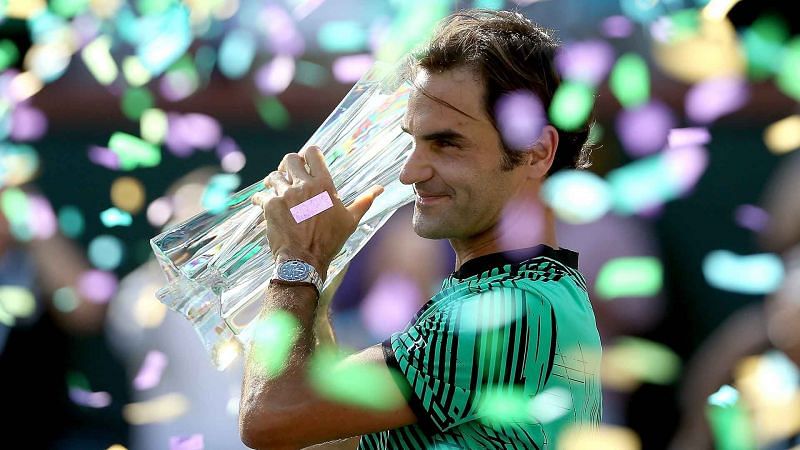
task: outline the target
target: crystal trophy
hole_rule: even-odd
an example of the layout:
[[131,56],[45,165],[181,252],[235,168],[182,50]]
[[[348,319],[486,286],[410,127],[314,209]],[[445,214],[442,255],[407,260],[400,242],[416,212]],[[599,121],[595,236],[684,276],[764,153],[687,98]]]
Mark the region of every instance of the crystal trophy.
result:
[[[251,324],[258,315],[274,266],[265,235],[262,208],[251,204],[250,196],[265,189],[260,181],[234,194],[219,208],[201,213],[167,230],[151,239],[151,245],[159,263],[166,275],[167,285],[156,292],[160,301],[190,321],[208,350],[215,366],[222,370],[233,360],[252,334]],[[413,146],[412,138],[400,129],[412,86],[398,66],[387,67],[376,64],[356,84],[307,142],[321,147],[341,200],[347,205],[372,186],[379,184],[385,188],[331,264],[326,279],[325,288],[397,209],[413,199],[413,189],[399,182],[399,173]]]

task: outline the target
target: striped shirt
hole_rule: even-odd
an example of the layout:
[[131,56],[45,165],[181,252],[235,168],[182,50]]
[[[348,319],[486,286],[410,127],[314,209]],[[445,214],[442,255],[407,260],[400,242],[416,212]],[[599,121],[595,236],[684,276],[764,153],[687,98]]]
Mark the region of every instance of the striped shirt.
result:
[[[408,393],[408,403],[418,420],[416,424],[361,436],[358,449],[367,450],[402,449],[555,449],[559,433],[568,427],[585,428],[598,427],[601,416],[601,391],[599,369],[601,346],[594,315],[587,293],[586,282],[577,267],[578,254],[569,250],[540,246],[484,256],[469,261],[444,281],[441,290],[426,303],[403,330],[392,334],[382,345],[387,366],[401,374],[399,383],[408,382],[400,388]],[[502,399],[521,399],[524,414],[515,413],[497,414]]]

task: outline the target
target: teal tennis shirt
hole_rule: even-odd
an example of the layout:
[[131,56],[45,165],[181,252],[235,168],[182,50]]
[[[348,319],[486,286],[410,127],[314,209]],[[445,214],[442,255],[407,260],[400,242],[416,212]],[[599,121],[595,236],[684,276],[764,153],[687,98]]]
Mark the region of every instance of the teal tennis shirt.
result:
[[601,344],[585,281],[577,266],[578,254],[572,251],[540,245],[531,248],[483,256],[469,261],[444,281],[441,290],[426,303],[403,330],[392,334],[382,345],[387,365],[399,372],[408,384],[400,388],[408,392],[408,403],[419,421],[412,425],[362,436],[358,448],[366,450],[410,449],[556,449],[560,433],[567,428],[596,428],[600,423],[602,406],[600,376]]

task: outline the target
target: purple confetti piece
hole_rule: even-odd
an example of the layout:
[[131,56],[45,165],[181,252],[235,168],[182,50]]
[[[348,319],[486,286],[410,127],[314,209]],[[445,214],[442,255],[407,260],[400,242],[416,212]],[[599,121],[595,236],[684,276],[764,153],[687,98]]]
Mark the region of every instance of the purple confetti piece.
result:
[[560,49],[555,58],[556,65],[563,78],[586,83],[595,86],[599,85],[605,78],[609,72],[615,60],[614,48],[608,43],[601,40],[590,40],[570,44]]
[[537,141],[546,123],[545,113],[541,102],[534,93],[524,90],[519,90],[504,95],[499,98],[495,106],[496,121],[503,140],[511,149],[522,151],[527,150]]
[[204,439],[202,434],[196,434],[188,436],[176,436],[170,437],[169,446],[170,450],[204,450]]
[[619,138],[627,152],[633,157],[637,158],[655,153],[664,148],[668,141],[669,132],[675,125],[676,120],[671,110],[664,103],[657,101],[651,101],[646,104],[634,109],[624,109],[618,115],[616,121],[616,130]]
[[278,55],[271,61],[263,65],[255,74],[255,83],[260,92],[266,95],[276,95],[286,90],[294,77],[295,71],[295,63],[292,57],[284,55]]
[[333,76],[339,83],[353,83],[359,80],[372,66],[374,62],[374,58],[369,54],[360,54],[358,55],[350,55],[340,57],[334,60],[332,67]]
[[119,156],[114,152],[107,148],[98,146],[91,146],[88,151],[89,160],[93,163],[112,170],[119,170],[120,164]]
[[296,57],[302,55],[305,49],[305,43],[303,38],[296,27],[293,19],[286,11],[277,5],[269,4],[262,10],[261,22],[264,26],[268,37],[271,51],[276,54],[287,54]]
[[747,84],[744,80],[738,77],[723,77],[704,81],[694,85],[689,91],[685,99],[685,110],[690,119],[696,123],[703,124],[708,124],[716,120],[720,117],[742,108],[747,102],[749,98],[749,92]]
[[93,303],[99,304],[108,302],[116,292],[118,284],[116,277],[111,273],[98,270],[90,270],[83,273],[79,278],[77,287],[80,294],[89,301]]
[[324,191],[311,198],[291,208],[290,211],[296,222],[300,223],[332,207],[333,205],[330,195],[327,191]]
[[143,364],[133,381],[133,386],[138,390],[143,390],[152,388],[158,385],[161,379],[162,374],[167,365],[167,358],[165,354],[159,351],[154,350],[147,353]]
[[216,155],[220,160],[224,158],[228,154],[241,151],[237,143],[230,137],[224,135],[220,140],[217,146],[216,151]]
[[710,133],[706,127],[694,127],[692,128],[675,128],[669,131],[668,140],[668,146],[671,148],[686,146],[701,146],[710,142],[711,138]]
[[47,239],[53,236],[56,232],[58,228],[58,221],[48,200],[44,197],[40,195],[34,194],[29,197],[29,213],[30,227],[35,237],[39,239]]
[[185,141],[194,148],[207,150],[213,148],[220,142],[222,135],[221,126],[217,120],[205,114],[193,113],[183,115],[180,119],[182,132]]
[[46,133],[47,127],[47,119],[44,113],[36,108],[22,104],[20,104],[13,110],[11,121],[12,125],[10,135],[13,140],[20,142],[34,141],[39,139]]
[[631,35],[634,30],[634,23],[626,17],[621,15],[616,15],[605,18],[601,23],[601,31],[606,37],[613,38],[625,38]]
[[691,147],[684,146],[676,148],[668,148],[663,152],[664,158],[664,164],[671,184],[678,188],[678,193],[684,196],[692,190],[707,168],[709,159],[708,152],[704,147],[695,146]]
[[191,129],[186,127],[186,123],[182,120],[182,116],[177,113],[170,112],[168,115],[168,130],[165,140],[165,144],[168,150],[176,156],[183,158],[187,158],[193,154],[195,149],[191,144],[188,136],[192,133]]
[[71,400],[78,405],[96,408],[103,408],[109,406],[111,403],[111,397],[109,393],[101,391],[99,392],[93,392],[75,387],[70,387],[68,393]]
[[738,206],[735,212],[735,220],[737,224],[746,229],[756,232],[760,232],[764,230],[768,224],[769,220],[769,215],[763,208],[748,204]]
[[399,273],[387,273],[376,280],[365,297],[360,308],[360,315],[366,327],[378,339],[387,337],[394,331],[403,327],[412,317],[419,308],[424,296],[423,292],[415,282],[407,276]]

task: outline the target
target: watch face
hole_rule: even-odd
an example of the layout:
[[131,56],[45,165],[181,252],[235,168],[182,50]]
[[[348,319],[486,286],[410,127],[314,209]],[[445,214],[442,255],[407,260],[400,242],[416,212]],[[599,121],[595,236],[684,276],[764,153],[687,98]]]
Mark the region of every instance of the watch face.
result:
[[300,261],[289,261],[280,265],[278,269],[278,275],[283,279],[289,281],[300,281],[305,279],[309,273],[309,269],[307,265]]

